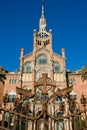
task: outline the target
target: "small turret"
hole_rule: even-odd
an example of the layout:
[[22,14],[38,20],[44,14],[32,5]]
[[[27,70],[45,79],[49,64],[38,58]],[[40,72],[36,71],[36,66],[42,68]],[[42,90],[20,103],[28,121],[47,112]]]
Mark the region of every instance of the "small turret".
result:
[[24,48],[21,48],[21,59],[24,55]]
[[63,48],[61,49],[62,55],[62,57],[65,58],[65,49]]
[[21,52],[20,61],[20,71],[22,74],[23,69],[23,65],[24,53],[24,48],[21,48]]

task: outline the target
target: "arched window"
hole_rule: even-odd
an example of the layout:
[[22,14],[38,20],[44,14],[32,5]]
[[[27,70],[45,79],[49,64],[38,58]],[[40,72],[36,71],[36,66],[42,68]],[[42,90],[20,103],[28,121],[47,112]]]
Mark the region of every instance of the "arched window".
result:
[[30,72],[32,71],[32,63],[30,62],[28,62],[24,64],[24,72],[27,72],[25,73]]
[[15,85],[18,81],[17,78],[16,80],[15,78]]
[[16,97],[16,92],[15,92],[12,90],[8,95],[8,102],[14,102],[14,101]]
[[9,84],[12,84],[12,79],[10,79],[9,82]]
[[54,72],[60,72],[61,70],[60,66],[58,62],[55,62],[54,65]]
[[9,84],[17,84],[18,80],[16,79],[10,79],[9,82]]
[[48,57],[45,55],[44,54],[40,55],[37,59],[37,64],[43,65],[44,63],[44,65],[47,64],[48,64]]
[[14,101],[16,97],[15,95],[9,95],[8,98],[8,102],[14,102]]
[[14,84],[14,79],[12,79],[12,84]]

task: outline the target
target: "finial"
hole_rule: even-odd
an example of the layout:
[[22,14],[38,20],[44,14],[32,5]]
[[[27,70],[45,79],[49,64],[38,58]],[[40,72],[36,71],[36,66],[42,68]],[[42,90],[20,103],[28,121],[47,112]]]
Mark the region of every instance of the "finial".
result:
[[44,0],[42,0],[42,15],[40,16],[44,17]]
[[46,29],[46,20],[44,14],[44,0],[42,0],[42,9],[41,16],[39,24],[39,27],[40,31],[45,31]]
[[44,0],[42,0],[42,4],[44,7]]

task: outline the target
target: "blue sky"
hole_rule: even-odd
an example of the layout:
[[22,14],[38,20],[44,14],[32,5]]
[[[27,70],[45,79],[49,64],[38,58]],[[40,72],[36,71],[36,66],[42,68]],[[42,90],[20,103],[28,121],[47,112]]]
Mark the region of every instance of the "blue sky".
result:
[[[53,49],[57,54],[61,55],[61,48],[65,48],[66,62],[66,68],[72,71],[78,70],[82,68],[82,66],[87,66],[87,0],[45,0],[45,15],[47,22],[47,30],[52,29],[53,31]],[[38,32],[39,24],[39,19],[41,15],[41,4],[42,4],[41,0],[0,0],[0,66],[2,66],[6,69],[12,71],[16,71],[14,70],[19,69],[19,64],[20,50],[21,48],[25,48],[25,54],[26,54],[30,53],[33,49],[33,29],[37,29]]]

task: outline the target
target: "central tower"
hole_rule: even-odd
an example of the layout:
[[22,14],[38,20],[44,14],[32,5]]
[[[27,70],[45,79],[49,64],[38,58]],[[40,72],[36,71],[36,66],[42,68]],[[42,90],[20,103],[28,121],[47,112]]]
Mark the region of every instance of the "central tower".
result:
[[34,38],[34,44],[33,42],[34,46],[34,51],[36,51],[42,48],[46,48],[47,50],[51,50],[52,52],[52,30],[49,30],[49,32],[46,31],[46,19],[44,15],[44,4],[42,4],[41,19],[40,17],[39,24],[39,31],[37,32],[35,28],[34,31],[34,36],[33,34]]

